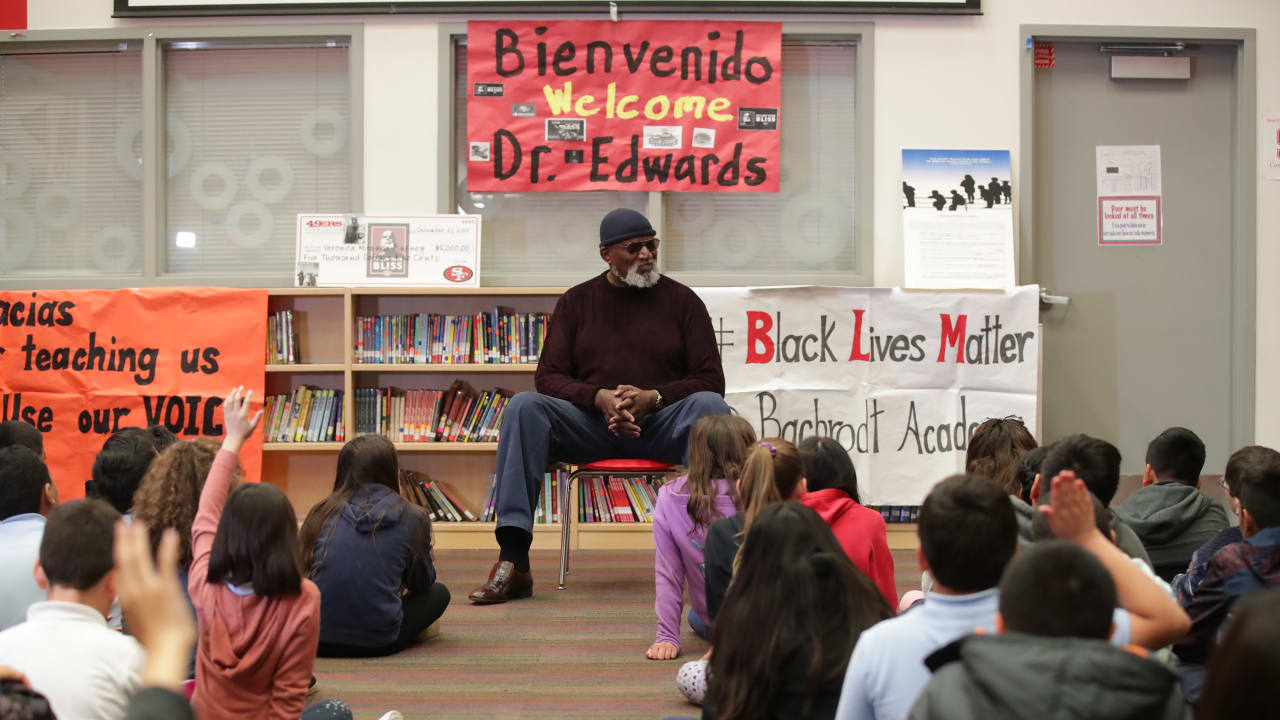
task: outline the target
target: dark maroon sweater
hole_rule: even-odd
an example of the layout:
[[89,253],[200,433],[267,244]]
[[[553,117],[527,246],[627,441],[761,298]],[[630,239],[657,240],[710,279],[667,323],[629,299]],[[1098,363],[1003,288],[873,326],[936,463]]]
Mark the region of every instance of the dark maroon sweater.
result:
[[537,392],[572,402],[580,408],[594,411],[596,391],[628,383],[642,389],[657,389],[668,406],[700,390],[724,395],[725,381],[709,315],[701,299],[687,287],[664,276],[651,288],[614,287],[604,273],[565,291],[555,307],[535,377]]

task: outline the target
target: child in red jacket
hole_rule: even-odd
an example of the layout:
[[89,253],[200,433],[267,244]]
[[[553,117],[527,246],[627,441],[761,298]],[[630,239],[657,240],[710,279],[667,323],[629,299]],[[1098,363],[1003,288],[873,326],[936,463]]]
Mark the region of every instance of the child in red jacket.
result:
[[860,505],[855,469],[846,450],[835,439],[810,436],[798,445],[809,490],[799,501],[817,512],[828,525],[853,564],[875,583],[891,608],[898,606],[892,554],[888,547],[885,522],[879,512]]

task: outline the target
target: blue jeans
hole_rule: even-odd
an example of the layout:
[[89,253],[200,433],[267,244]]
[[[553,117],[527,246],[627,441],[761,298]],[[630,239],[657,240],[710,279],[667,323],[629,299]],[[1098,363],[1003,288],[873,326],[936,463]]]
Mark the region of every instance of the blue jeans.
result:
[[699,637],[703,639],[709,639],[709,629],[705,621],[700,618],[692,607],[688,611],[687,617],[690,627],[695,633]]
[[580,464],[612,458],[645,459],[670,463],[687,463],[688,434],[693,423],[702,416],[728,414],[728,406],[719,394],[704,391],[696,393],[646,416],[640,421],[641,435],[636,438],[617,437],[610,432],[602,414],[597,411],[585,411],[567,401],[533,392],[517,393],[504,411],[500,428],[497,458],[497,527],[514,526],[532,533],[532,517],[548,462],[552,460]]

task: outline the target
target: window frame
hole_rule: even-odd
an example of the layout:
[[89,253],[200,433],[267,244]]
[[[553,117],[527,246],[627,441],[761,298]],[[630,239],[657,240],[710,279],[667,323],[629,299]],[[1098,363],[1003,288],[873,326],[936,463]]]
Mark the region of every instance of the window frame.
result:
[[118,274],[96,272],[67,275],[0,275],[0,290],[95,288],[107,289],[175,285],[239,287],[285,287],[293,285],[292,272],[255,272],[247,267],[243,272],[186,274],[165,272],[167,187],[167,139],[165,135],[165,46],[174,42],[208,42],[247,41],[284,44],[338,40],[348,43],[349,114],[347,151],[350,168],[350,212],[363,213],[364,129],[364,25],[348,23],[344,24],[310,24],[243,27],[130,27],[77,30],[24,30],[0,36],[0,55],[37,51],[56,53],[90,49],[104,49],[115,43],[141,44],[142,60],[143,167],[142,190],[142,265],[140,273]]
[[[690,286],[761,286],[786,285],[874,286],[874,161],[874,114],[872,104],[874,93],[874,25],[869,22],[819,22],[782,20],[783,39],[852,43],[856,45],[855,85],[854,100],[855,105],[853,202],[856,211],[853,218],[855,268],[851,271],[772,272],[765,268],[757,272],[731,271],[674,271],[666,274]],[[439,96],[450,100],[439,105],[438,139],[439,157],[448,159],[437,166],[437,213],[455,213],[458,208],[454,113],[453,99],[457,90],[454,43],[468,34],[466,22],[442,22],[438,27],[438,78]],[[647,193],[646,214],[660,237],[665,232],[664,199],[668,192],[652,191]],[[486,286],[529,285],[528,273],[496,273],[481,270],[481,283]],[[539,284],[545,286],[571,286],[585,279],[579,272],[545,274]],[[663,256],[659,253],[659,270],[663,269]]]

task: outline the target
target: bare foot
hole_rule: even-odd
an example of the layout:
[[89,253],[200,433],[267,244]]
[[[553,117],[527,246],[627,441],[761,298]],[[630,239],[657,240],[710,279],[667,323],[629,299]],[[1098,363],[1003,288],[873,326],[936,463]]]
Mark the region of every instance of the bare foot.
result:
[[648,659],[655,660],[668,660],[676,658],[679,654],[679,649],[673,644],[669,642],[659,641],[652,644],[645,654]]

